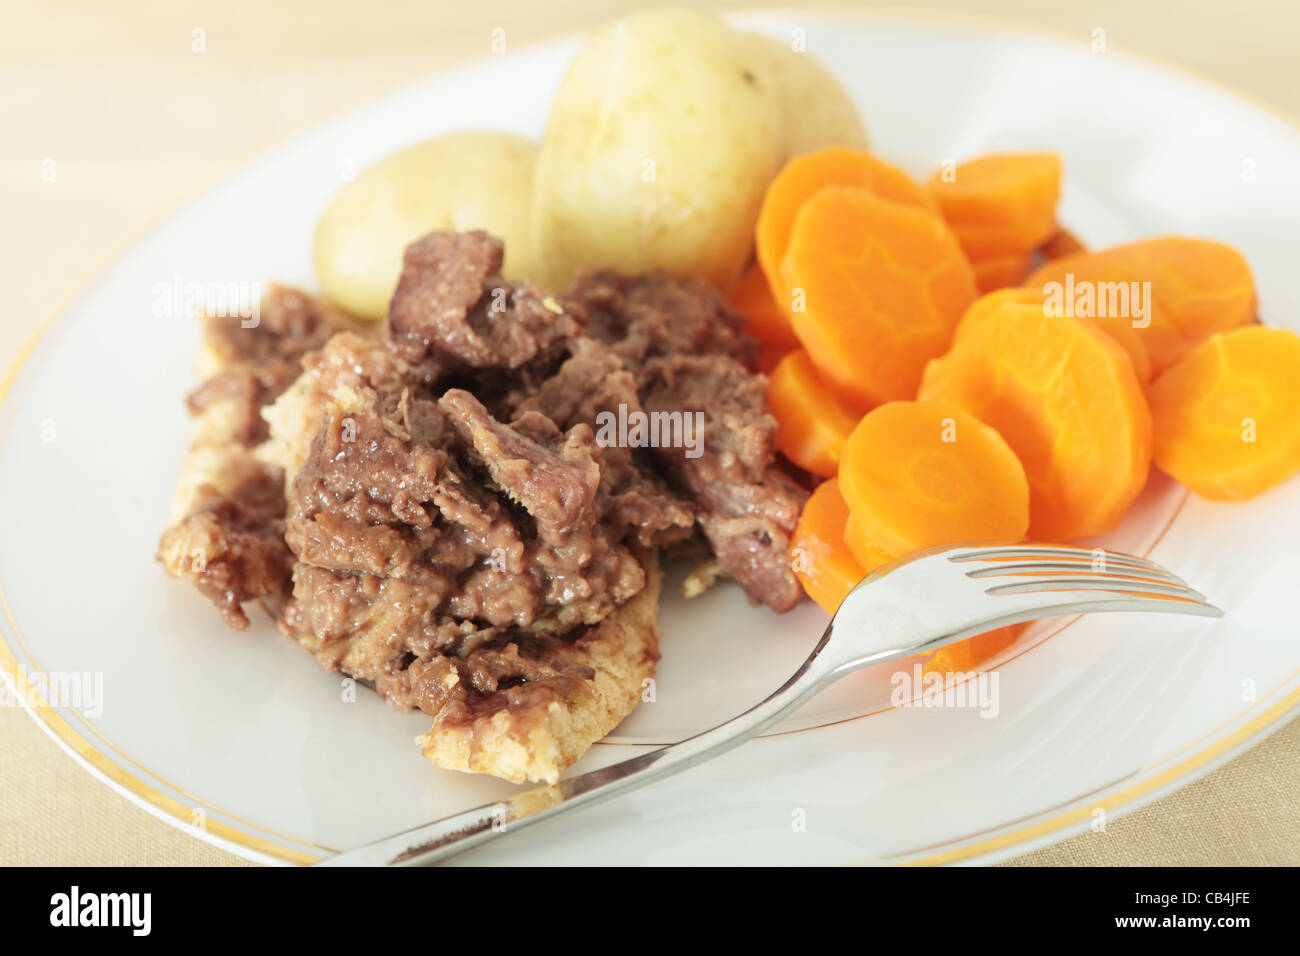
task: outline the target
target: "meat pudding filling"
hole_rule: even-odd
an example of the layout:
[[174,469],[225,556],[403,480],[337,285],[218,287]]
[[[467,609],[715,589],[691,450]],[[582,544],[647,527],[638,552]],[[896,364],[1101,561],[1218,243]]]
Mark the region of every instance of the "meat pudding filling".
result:
[[[222,381],[270,381],[270,387],[234,389],[242,417],[218,451],[218,460],[284,492],[244,510],[214,482],[186,478],[200,490],[164,537],[160,555],[170,572],[193,579],[238,627],[238,604],[258,597],[325,667],[367,682],[396,707],[422,710],[434,723],[419,742],[434,764],[521,780],[552,780],[635,707],[658,658],[659,555],[707,542],[720,565],[756,598],[784,612],[801,594],[785,555],[806,491],[777,464],[761,378],[748,371],[755,347],[721,297],[704,283],[657,274],[630,278],[590,272],[561,297],[501,277],[502,245],[485,233],[434,233],[409,246],[388,321],[377,337],[342,321],[299,351],[290,336],[257,345],[269,371],[241,356],[238,374],[221,368],[199,393],[223,395]],[[660,411],[696,414],[702,425],[696,446],[626,447],[597,440],[600,418]],[[183,559],[199,533],[231,542],[219,582],[201,576]],[[303,369],[290,385],[279,368],[287,356]],[[248,541],[271,548],[270,576]],[[248,424],[252,402],[266,428]]]

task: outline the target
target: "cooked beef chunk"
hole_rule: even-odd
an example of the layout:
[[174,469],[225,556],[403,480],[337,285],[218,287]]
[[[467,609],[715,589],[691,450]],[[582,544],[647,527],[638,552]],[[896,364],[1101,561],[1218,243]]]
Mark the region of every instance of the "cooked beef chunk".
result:
[[[610,349],[584,336],[575,342],[570,357],[533,392],[514,396],[506,403],[518,417],[537,411],[565,429],[581,422],[597,423],[601,415],[635,414],[643,411],[633,375]],[[644,451],[615,445],[604,447],[605,466],[599,491],[606,520],[629,530],[643,547],[675,547],[690,536],[696,519],[695,507],[668,487]]]
[[375,681],[402,704],[432,706],[395,677],[394,666],[494,645],[497,635],[485,629],[505,629],[516,642],[520,631],[559,634],[598,623],[645,586],[644,566],[621,541],[626,530],[604,521],[596,498],[604,462],[589,425],[580,422],[565,432],[535,410],[508,424],[498,421],[469,393],[451,389],[436,402],[362,388],[342,407],[332,407],[293,486],[287,540],[300,561],[292,617],[301,638],[327,663]]
[[287,597],[294,558],[284,541],[285,521],[284,471],[277,465],[258,458],[252,449],[267,437],[268,428],[260,412],[298,377],[302,357],[323,345],[338,332],[358,328],[349,318],[317,299],[291,289],[276,286],[262,300],[256,322],[236,316],[204,316],[202,365],[209,376],[188,398],[188,409],[200,420],[200,429],[186,459],[173,522],[160,541],[158,556],[170,574],[188,579],[217,605],[228,625],[244,630],[249,622],[241,604],[257,598],[275,614]]
[[406,247],[401,276],[389,309],[389,345],[397,356],[418,369],[430,381],[456,369],[519,368],[581,334],[581,323],[553,298],[526,282],[507,282],[500,274],[503,257],[502,241],[483,232],[433,233]]
[[248,600],[267,599],[277,604],[289,588],[294,558],[285,544],[283,473],[278,467],[257,465],[251,474],[225,495],[209,484],[202,487],[193,511],[167,529],[160,542],[158,556],[172,574],[190,579],[198,590],[216,605],[227,625],[243,631],[250,623],[241,605]]
[[743,321],[707,283],[657,273],[629,278],[609,271],[595,271],[579,276],[565,303],[577,302],[589,317],[587,335],[605,344],[630,369],[646,412],[686,412],[703,422],[700,455],[682,446],[665,445],[654,449],[674,488],[686,494],[700,511],[700,524],[721,564],[752,596],[779,611],[789,610],[803,597],[788,560],[789,540],[807,493],[778,466],[774,442],[776,423],[766,408],[763,378],[748,370],[757,346],[742,330]]
[[335,333],[357,327],[353,321],[321,300],[287,287],[273,286],[261,302],[256,322],[240,316],[204,316],[204,364],[210,376],[186,398],[190,413],[199,417],[217,405],[234,405],[220,412],[227,439],[250,448],[267,438],[267,425],[260,415],[261,409],[275,400],[301,373],[300,360],[308,352],[321,348]]
[[[279,289],[263,304],[259,328],[242,328],[238,319],[209,322],[206,359],[216,372],[189,399],[203,426],[187,466],[187,504],[164,536],[162,557],[171,573],[192,578],[234,627],[248,626],[240,603],[255,597],[275,606],[282,627],[326,667],[369,682],[397,707],[421,709],[435,719],[421,746],[434,763],[518,779],[551,779],[633,708],[658,656],[659,551],[710,545],[720,565],[756,599],[784,612],[801,597],[787,558],[789,539],[806,493],[778,466],[762,377],[748,371],[758,350],[737,316],[708,284],[659,274],[631,278],[591,272],[559,299],[501,276],[502,243],[479,232],[429,235],[409,246],[381,339],[303,294]],[[681,422],[675,441],[641,443],[621,423],[654,419]],[[197,546],[207,561],[187,568],[189,551]]]

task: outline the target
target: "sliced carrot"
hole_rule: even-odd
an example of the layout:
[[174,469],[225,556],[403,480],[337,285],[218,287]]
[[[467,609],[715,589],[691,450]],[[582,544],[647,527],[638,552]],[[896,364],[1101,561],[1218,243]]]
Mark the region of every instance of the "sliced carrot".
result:
[[842,531],[849,514],[836,480],[832,478],[821,483],[805,503],[791,541],[791,564],[806,593],[829,614],[833,614],[851,590],[865,575],[842,542]]
[[1013,644],[1028,626],[1027,622],[1002,627],[944,647],[932,655],[923,665],[922,673],[965,673],[977,671],[992,658]]
[[1242,500],[1261,493],[1300,471],[1300,336],[1291,331],[1254,325],[1217,334],[1195,348],[1154,382],[1148,392],[1155,428],[1155,459],[1160,468],[1202,496],[1217,500]]
[[1003,226],[977,226],[949,223],[951,229],[965,255],[972,261],[1010,256],[1032,250],[1032,246],[1026,249],[1023,234]]
[[[1053,283],[1067,306],[1074,304],[1074,312],[1120,311],[1120,317],[1138,321],[1137,329],[1146,346],[1154,373],[1159,374],[1212,334],[1253,322],[1256,305],[1255,288],[1248,264],[1235,249],[1210,241],[1178,237],[1169,237],[1142,241],[1101,251],[1072,255],[1044,264],[1029,277],[1025,286],[1045,290]],[[1156,306],[1149,315],[1136,320],[1133,297],[1142,295],[1142,282],[1149,282],[1150,297]]]
[[984,294],[975,300],[964,314],[954,335],[960,335],[971,328],[984,317],[993,313],[1006,302],[1042,306],[1043,296],[1031,289],[1020,287],[1011,287]]
[[783,347],[787,350],[798,347],[798,342],[786,312],[777,306],[773,298],[766,277],[756,261],[747,271],[731,296],[731,305],[748,319],[746,330],[764,345]]
[[768,405],[778,424],[776,435],[777,447],[794,463],[815,474],[832,478],[836,473],[841,451],[859,416],[853,414],[821,383],[805,351],[797,348],[781,359],[770,375],[767,385]]
[[[1128,354],[1140,383],[1145,384],[1151,377],[1150,361],[1143,340],[1128,320],[1121,318],[1095,319],[1096,324]],[[970,329],[984,316],[991,314],[1005,302],[1036,305],[1049,313],[1043,295],[1034,289],[1022,287],[1002,289],[981,296],[967,311],[955,334],[961,335],[963,329]]]
[[843,530],[844,543],[864,573],[869,573],[901,555],[886,553],[876,545],[873,531],[869,530],[866,524],[855,521],[850,514]]
[[1145,385],[1150,379],[1152,374],[1151,361],[1147,351],[1145,341],[1138,330],[1133,327],[1131,322],[1121,317],[1107,316],[1090,320],[1098,327],[1128,355],[1139,383]]
[[937,202],[944,218],[951,223],[986,226],[1000,225],[1014,228],[1026,234],[1037,233],[1029,248],[1039,245],[1055,233],[1055,208],[1060,195],[1061,165],[1058,155],[1050,153],[1027,153],[987,154],[959,164],[949,173],[937,172],[926,182],[926,188]]
[[1061,168],[1059,158],[1051,153],[1003,153],[982,156],[959,165],[949,174],[938,172],[926,182],[927,191],[936,199],[944,218],[952,228],[963,250],[974,262],[1027,254],[1052,237],[1058,230],[1055,213],[1060,191]]
[[1061,229],[1037,250],[1046,262],[1087,251],[1083,243],[1068,230]]
[[[1042,306],[1007,302],[955,335],[953,349],[927,367],[919,395],[922,401],[946,402],[964,409],[999,431],[1024,465],[1030,491],[1030,534],[1034,539],[1065,541],[1101,533],[1113,529],[1147,481],[1151,451],[1151,417],[1131,360],[1123,349],[1090,320],[1045,315]],[[845,468],[852,443],[845,450]]]
[[760,210],[755,233],[757,258],[768,280],[774,301],[787,312],[792,308],[789,286],[783,283],[780,268],[786,254],[791,230],[800,207],[823,187],[830,185],[855,186],[866,190],[886,200],[921,209],[938,216],[938,207],[925,189],[903,171],[864,151],[838,147],[830,147],[792,158],[769,185]]
[[970,266],[943,221],[928,212],[881,199],[862,189],[829,185],[805,202],[795,219],[781,272],[785,286],[803,293],[803,310],[791,313],[794,330],[824,383],[856,412],[885,401],[913,397],[926,361],[944,351],[958,321],[977,295]]
[[1022,539],[1029,524],[1029,490],[1024,471],[1012,450],[997,432],[956,406],[927,402],[889,402],[868,413],[855,427],[846,444],[840,462],[840,487],[855,527],[847,529],[852,551],[862,564],[871,565],[871,558],[883,555],[892,559],[922,548],[963,541]]
[[978,291],[982,294],[1005,288],[1018,286],[1026,279],[1033,269],[1033,252],[1020,252],[974,260],[971,261]]

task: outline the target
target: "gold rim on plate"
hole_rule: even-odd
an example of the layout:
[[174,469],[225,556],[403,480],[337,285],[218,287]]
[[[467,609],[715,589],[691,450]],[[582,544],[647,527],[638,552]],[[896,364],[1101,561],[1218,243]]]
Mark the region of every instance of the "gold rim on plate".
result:
[[[1030,843],[1052,843],[1048,838],[1082,826],[1098,808],[1118,815],[1133,809],[1162,789],[1171,791],[1209,770],[1212,762],[1225,760],[1280,726],[1300,705],[1300,686],[1235,730],[1162,772],[1101,797],[1105,790],[1122,785],[1121,780],[1042,812],[1064,808],[1054,816],[972,843],[965,842],[1024,821],[1018,820],[919,849],[890,856],[883,861],[915,866],[951,864]],[[202,829],[190,823],[196,806],[188,806],[131,773],[80,734],[28,684],[0,630],[0,665],[26,711],[76,760],[115,789],[133,797],[158,817],[222,848],[235,851],[241,848],[264,857],[299,864],[314,863],[322,857],[252,834],[220,821],[207,821]],[[418,81],[408,78],[384,91],[359,97],[250,149],[163,206],[117,242],[65,293],[24,342],[0,385],[0,410],[32,353],[58,317],[95,277],[141,236],[252,159],[365,103],[374,101]],[[801,14],[838,16],[864,23],[872,20],[959,29],[974,33],[1019,34],[1056,43],[1072,39],[1060,32],[965,15],[928,16],[914,12],[872,11],[869,15],[827,7],[799,10]],[[1137,61],[1217,89],[1299,131],[1300,125],[1267,104],[1185,67],[1145,54],[1116,50],[1108,55]],[[272,837],[330,853],[338,851],[266,828],[211,805],[183,790],[121,751],[72,709],[72,713],[96,736],[132,765],[197,804]],[[1137,770],[1129,779],[1167,762],[1250,714],[1300,674],[1298,669],[1255,703],[1179,749]],[[43,673],[23,640],[0,587],[0,608],[36,672]],[[569,33],[540,37],[520,47],[534,48],[577,35]],[[1149,549],[1153,550],[1182,510],[1185,497]],[[1068,627],[1068,623],[999,666],[1024,655]],[[775,9],[743,12],[773,17],[791,13]],[[797,731],[808,732],[846,721],[837,721]]]

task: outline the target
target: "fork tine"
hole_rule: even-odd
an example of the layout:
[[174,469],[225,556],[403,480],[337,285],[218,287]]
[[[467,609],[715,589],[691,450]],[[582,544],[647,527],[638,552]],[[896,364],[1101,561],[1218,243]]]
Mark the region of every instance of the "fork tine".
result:
[[948,560],[958,562],[980,560],[991,558],[1007,558],[1025,556],[1074,556],[1091,555],[1091,551],[1077,546],[1043,545],[1028,543],[1020,544],[1002,544],[974,547],[951,554]]
[[1109,575],[1093,575],[1095,576],[1043,578],[1027,581],[993,585],[986,590],[989,595],[1068,590],[1097,591],[1108,591],[1133,594],[1161,594],[1173,597],[1201,601],[1205,600],[1205,595],[1185,585],[1177,585],[1151,581],[1141,581]]
[[1092,562],[1097,559],[1097,550],[1101,550],[1101,558],[1106,567],[1115,566],[1136,567],[1170,573],[1163,566],[1143,558],[1104,549],[1089,549],[1067,546],[1049,546],[1027,544],[978,548],[952,554],[947,559],[955,563],[995,560],[1031,560],[1056,557]]
[[[1091,571],[1089,566],[1081,562],[1063,561],[1048,562],[1007,564],[998,564],[966,571],[966,576],[970,578],[982,578],[1002,576],[1026,576],[1061,571],[1100,574],[1108,571]],[[1120,565],[1118,570],[1109,572],[1117,576],[1129,576],[1136,580],[1144,579],[1165,581],[1180,584],[1187,584],[1184,580],[1169,572],[1150,567],[1140,567],[1128,565]],[[1111,569],[1111,563],[1107,562],[1107,570]]]
[[[1138,592],[1083,590],[1061,590],[998,595],[998,600],[1007,602],[1008,612],[996,618],[993,626],[1019,621],[1059,615],[1103,611],[1125,611],[1174,613],[1219,618],[1225,616],[1221,609],[1205,601],[1182,598],[1148,596]],[[1054,602],[1046,606],[1042,599],[1050,595]]]
[[1094,550],[1075,545],[1042,544],[1025,541],[1018,543],[1000,543],[984,545],[972,545],[964,550],[954,552],[948,559],[955,561],[982,560],[986,558],[1027,555],[1057,555],[1068,556],[1091,555]]

